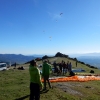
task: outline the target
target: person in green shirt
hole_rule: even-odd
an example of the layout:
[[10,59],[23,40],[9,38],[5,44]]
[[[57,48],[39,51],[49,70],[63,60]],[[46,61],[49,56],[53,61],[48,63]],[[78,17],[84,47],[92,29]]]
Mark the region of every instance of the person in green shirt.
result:
[[46,80],[48,82],[49,88],[53,88],[52,87],[49,80],[50,71],[52,71],[51,65],[49,64],[48,63],[46,59],[43,63],[42,72],[42,76],[44,80],[44,89],[42,90],[46,90]]
[[37,66],[36,61],[32,60],[30,63],[29,67],[30,81],[30,99],[28,100],[40,100],[40,90],[42,89],[43,85],[42,85],[40,72]]

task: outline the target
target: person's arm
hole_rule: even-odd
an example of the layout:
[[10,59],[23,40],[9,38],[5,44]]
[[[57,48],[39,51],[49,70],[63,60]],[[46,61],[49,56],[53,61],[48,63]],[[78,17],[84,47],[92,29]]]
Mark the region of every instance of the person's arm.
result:
[[53,72],[52,67],[49,63],[49,69],[51,73]]
[[42,66],[42,77],[44,74],[44,63]]
[[40,87],[41,90],[43,86],[41,79],[41,77],[39,69],[37,67],[37,81]]

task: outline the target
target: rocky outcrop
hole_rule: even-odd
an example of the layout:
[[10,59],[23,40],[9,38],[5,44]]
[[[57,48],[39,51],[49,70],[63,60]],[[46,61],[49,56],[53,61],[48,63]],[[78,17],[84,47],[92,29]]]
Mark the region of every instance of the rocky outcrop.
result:
[[59,52],[58,51],[55,55],[55,57],[64,57],[69,58],[69,56],[61,53]]

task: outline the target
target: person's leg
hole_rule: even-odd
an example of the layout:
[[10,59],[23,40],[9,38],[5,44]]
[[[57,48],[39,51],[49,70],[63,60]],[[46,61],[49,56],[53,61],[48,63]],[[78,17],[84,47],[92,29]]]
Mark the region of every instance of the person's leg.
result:
[[35,84],[35,100],[40,100],[40,88],[39,84]]
[[50,89],[52,87],[49,80],[49,76],[50,75],[46,76],[46,79],[48,83]]
[[46,76],[44,76],[44,91],[46,88]]
[[62,66],[60,69],[60,70],[62,74]]
[[57,77],[59,75],[59,71],[57,67],[56,71],[57,69]]
[[65,69],[63,67],[63,74],[64,76]]
[[34,100],[34,84],[32,83],[30,83],[30,96],[29,100]]
[[65,75],[67,73],[67,69],[65,67]]
[[54,66],[54,73],[56,73],[56,68]]
[[69,69],[69,75],[71,75],[71,71]]

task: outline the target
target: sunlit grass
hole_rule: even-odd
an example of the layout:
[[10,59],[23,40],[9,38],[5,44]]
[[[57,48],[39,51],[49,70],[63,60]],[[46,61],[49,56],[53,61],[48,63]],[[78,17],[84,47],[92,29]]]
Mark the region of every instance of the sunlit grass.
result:
[[[4,71],[0,71],[0,100],[29,100],[29,89],[30,79],[28,69],[29,64],[25,64],[27,65],[22,65],[27,69],[23,70],[20,70],[11,68],[10,70]],[[70,94],[70,92],[66,92],[61,89],[60,89],[55,85],[59,83],[51,83],[54,87],[55,88],[51,89],[46,93],[42,93],[41,96],[41,100],[99,100],[100,96],[100,81],[90,81],[88,82],[65,82],[61,83],[62,85],[68,83],[70,84],[70,86],[68,85],[69,88],[76,91],[80,92],[83,95],[80,95]],[[86,70],[85,74],[89,73],[89,72],[91,69],[84,65],[80,64],[79,63],[77,68],[84,68],[82,69]],[[67,61],[68,59],[59,58],[59,57],[55,60],[58,62],[62,61],[62,59]],[[95,72],[95,74],[100,73],[100,70],[97,69],[93,69]],[[75,69],[75,62],[71,60],[73,66]],[[53,61],[53,59],[50,59],[50,61]],[[39,62],[40,65],[43,62]]]

